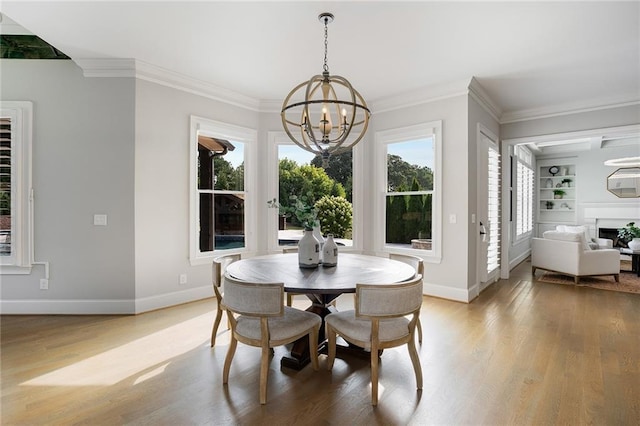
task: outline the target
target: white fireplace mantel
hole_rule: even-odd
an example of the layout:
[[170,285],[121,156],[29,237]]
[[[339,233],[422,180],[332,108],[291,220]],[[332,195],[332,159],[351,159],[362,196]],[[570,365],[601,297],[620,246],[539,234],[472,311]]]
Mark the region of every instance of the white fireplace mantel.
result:
[[600,228],[619,228],[623,227],[628,223],[632,221],[640,223],[640,202],[637,201],[633,203],[582,203],[581,206],[583,213],[584,224],[590,227],[590,235],[598,235],[597,230]]

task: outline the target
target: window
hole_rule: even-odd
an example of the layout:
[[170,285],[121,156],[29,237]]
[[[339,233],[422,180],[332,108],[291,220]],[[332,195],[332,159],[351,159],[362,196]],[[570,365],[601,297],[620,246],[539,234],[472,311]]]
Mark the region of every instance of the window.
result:
[[191,260],[192,264],[208,261],[213,257],[225,253],[243,251],[248,247],[247,235],[247,194],[248,178],[245,166],[255,139],[255,131],[196,117],[191,117],[191,171],[192,175],[191,208]]
[[534,172],[532,166],[532,154],[528,149],[522,146],[515,146],[515,154],[517,162],[516,171],[516,240],[526,237],[533,230],[533,208]]
[[17,274],[30,272],[32,261],[31,251],[32,243],[30,201],[31,180],[32,102],[7,102],[3,101],[1,106],[0,119],[0,263],[2,267],[2,273]]
[[270,132],[269,137],[270,157],[275,165],[269,172],[270,181],[277,183],[269,188],[270,199],[276,198],[278,202],[271,211],[273,223],[278,218],[277,233],[273,225],[271,232],[278,237],[270,240],[269,249],[280,250],[283,246],[295,245],[302,236],[302,225],[294,211],[298,199],[306,205],[317,206],[318,221],[324,235],[333,234],[337,244],[342,247],[352,247],[354,239],[353,219],[354,215],[354,150],[331,157],[326,168],[322,168],[322,159],[293,144],[284,133]]
[[387,251],[398,252],[414,252],[429,261],[440,261],[441,237],[440,219],[441,204],[440,200],[441,176],[441,121],[404,128],[385,131],[376,133],[378,170],[383,171],[377,178],[384,196],[378,201],[379,208],[377,221],[382,225],[377,229],[384,229],[384,235],[380,237],[380,245]]

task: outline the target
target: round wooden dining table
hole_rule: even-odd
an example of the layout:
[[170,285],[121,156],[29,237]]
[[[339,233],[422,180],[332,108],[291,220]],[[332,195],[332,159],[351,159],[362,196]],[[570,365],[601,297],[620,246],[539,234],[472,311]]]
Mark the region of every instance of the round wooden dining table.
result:
[[[298,253],[288,253],[259,256],[240,260],[227,265],[225,273],[237,280],[260,283],[283,282],[285,292],[306,295],[313,303],[306,311],[314,312],[323,318],[336,308],[329,304],[342,293],[355,293],[357,283],[368,284],[387,284],[400,283],[413,278],[416,272],[412,266],[399,261],[381,257],[340,252],[337,266],[331,267],[320,266],[310,269],[298,267]],[[298,370],[308,363],[308,340],[304,338],[297,342],[291,350],[291,358],[285,356],[281,361],[281,365]],[[324,334],[321,329],[319,350],[324,350]]]

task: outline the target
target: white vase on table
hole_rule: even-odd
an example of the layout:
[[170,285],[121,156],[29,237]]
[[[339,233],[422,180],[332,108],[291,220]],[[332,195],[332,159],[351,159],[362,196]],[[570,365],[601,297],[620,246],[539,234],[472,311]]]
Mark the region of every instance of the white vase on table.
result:
[[323,267],[332,267],[337,265],[338,257],[338,249],[337,245],[334,240],[333,234],[328,234],[327,238],[324,244],[322,252],[322,263]]
[[298,243],[298,256],[299,266],[302,268],[317,268],[320,260],[320,243],[313,234],[313,229],[305,229],[303,236]]
[[628,247],[632,250],[636,251],[640,250],[640,238],[633,238],[632,240],[627,243]]

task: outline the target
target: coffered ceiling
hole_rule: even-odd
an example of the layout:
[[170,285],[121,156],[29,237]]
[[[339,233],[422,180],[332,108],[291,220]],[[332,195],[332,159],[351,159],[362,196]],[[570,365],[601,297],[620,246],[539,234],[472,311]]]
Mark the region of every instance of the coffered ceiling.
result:
[[128,2],[86,1],[61,2],[56,0],[43,2],[21,1],[1,1],[3,33],[14,27],[14,22],[47,41],[81,65],[95,59],[130,58],[155,69],[261,102],[279,103],[295,85],[323,71],[323,28],[316,17],[323,11],[333,12],[335,20],[329,27],[328,63],[331,73],[345,76],[367,100],[375,113],[376,107],[395,99],[397,103],[447,94],[474,77],[495,104],[497,116],[503,121],[583,109],[640,102],[640,2],[619,2],[521,2],[443,2],[347,1],[333,2],[221,1],[179,2],[157,1]]

